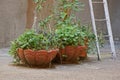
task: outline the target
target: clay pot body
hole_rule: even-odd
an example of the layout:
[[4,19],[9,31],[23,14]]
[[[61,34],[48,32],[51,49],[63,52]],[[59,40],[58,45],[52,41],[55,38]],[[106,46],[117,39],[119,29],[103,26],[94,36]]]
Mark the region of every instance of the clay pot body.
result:
[[85,46],[67,46],[64,48],[59,49],[59,52],[56,57],[54,61],[58,63],[58,62],[65,63],[78,63],[80,57],[81,58],[86,58],[87,56],[87,47]]
[[[41,67],[45,66],[49,66],[49,65],[51,62],[56,56],[58,52],[58,50],[51,50],[49,51],[45,50],[41,50],[35,51],[30,49],[22,50],[24,49],[19,49],[18,55],[19,55],[21,60],[23,61],[25,61],[31,66],[41,66]],[[21,52],[20,53],[20,51],[21,51]],[[24,60],[24,59],[25,59],[26,60]]]
[[86,52],[87,48],[86,46],[78,46],[77,49],[77,53],[79,53],[79,57],[86,58],[87,56],[87,50]]
[[64,48],[59,50],[59,55],[57,55],[62,57],[60,57],[62,62],[63,63],[77,63],[77,59],[79,56],[78,52],[77,54],[76,51],[77,47],[75,46],[67,46]]

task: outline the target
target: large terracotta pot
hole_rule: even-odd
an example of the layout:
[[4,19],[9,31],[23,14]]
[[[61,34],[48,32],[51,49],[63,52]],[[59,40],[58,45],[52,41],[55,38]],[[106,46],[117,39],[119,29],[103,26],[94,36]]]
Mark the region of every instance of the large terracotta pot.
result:
[[[51,51],[41,50],[36,51],[29,49],[25,49],[27,50],[23,50],[22,56],[21,58],[20,56],[21,61],[23,58],[22,57],[24,57],[27,62],[30,66],[35,66],[44,67],[49,66],[49,65],[53,59],[54,59],[57,54],[58,50],[49,50]],[[22,53],[18,53],[19,57],[21,54]],[[21,49],[20,48],[20,50],[21,50]]]

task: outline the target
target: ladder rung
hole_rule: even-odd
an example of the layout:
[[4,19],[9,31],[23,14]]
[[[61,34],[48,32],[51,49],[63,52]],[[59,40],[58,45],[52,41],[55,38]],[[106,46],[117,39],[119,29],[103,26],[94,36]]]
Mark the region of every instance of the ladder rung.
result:
[[97,4],[101,3],[100,4],[105,2],[100,1],[98,2],[99,1],[94,1],[91,3],[96,4]]
[[104,37],[111,37],[108,35],[104,35]]
[[95,19],[95,21],[106,21],[106,19]]

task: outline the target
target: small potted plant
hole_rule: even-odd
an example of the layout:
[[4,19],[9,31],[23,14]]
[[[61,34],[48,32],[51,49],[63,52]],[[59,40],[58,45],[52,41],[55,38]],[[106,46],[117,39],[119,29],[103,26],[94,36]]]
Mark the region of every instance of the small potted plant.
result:
[[[45,0],[34,0],[34,1],[36,5],[34,15],[35,19],[33,23],[32,30],[29,30],[24,33],[21,35],[14,41],[12,43],[10,51],[10,54],[12,54],[17,62],[21,62],[29,65],[30,66],[46,67],[50,66],[50,65],[52,61],[55,57],[58,51],[57,48],[57,44],[54,31],[50,26],[49,22],[50,22],[52,16],[51,15],[46,17],[47,18],[41,19],[39,20],[37,17],[42,10],[44,6],[43,4],[47,1]],[[35,24],[38,23],[38,26]],[[38,27],[40,28],[37,28]]]
[[[56,14],[57,18],[56,23],[57,28],[55,34],[56,32],[56,37],[58,41],[59,45],[58,44],[59,48],[59,55],[57,55],[58,59],[60,59],[59,61],[63,62],[62,63],[64,62],[77,63],[80,55],[81,49],[79,49],[81,45],[82,47],[85,43],[84,42],[85,34],[81,29],[79,26],[78,22],[74,19],[76,19],[76,15],[75,17],[73,11],[76,11],[80,9],[78,8],[82,5],[81,4],[78,0],[69,0],[71,1],[61,0],[63,1],[59,1],[59,3]],[[86,47],[85,46],[84,51],[86,51]]]
[[83,37],[84,33],[78,30],[78,27],[74,25],[68,25],[64,26],[64,27],[65,28],[61,27],[60,28],[56,30],[56,37],[58,41],[59,45],[59,55],[58,56],[61,60],[61,61],[65,62],[63,61],[73,63],[77,63],[79,58],[80,53],[78,52],[80,52],[79,49],[79,45],[84,45]]
[[28,30],[30,31],[27,31],[20,36],[13,42],[12,43],[11,47],[10,52],[14,57],[15,55],[15,59],[20,59],[18,60],[17,60],[29,65],[30,66],[46,67],[50,66],[51,62],[55,57],[57,53],[57,49],[56,51],[55,46],[54,44],[51,44],[55,41],[52,39],[55,39],[50,37],[52,36],[45,34],[39,33],[39,34],[32,30]]

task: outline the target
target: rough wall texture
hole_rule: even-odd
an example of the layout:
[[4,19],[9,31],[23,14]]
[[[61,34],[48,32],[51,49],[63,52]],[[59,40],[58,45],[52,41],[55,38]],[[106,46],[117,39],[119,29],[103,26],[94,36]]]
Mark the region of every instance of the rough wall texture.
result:
[[91,24],[91,20],[90,13],[88,0],[78,0],[84,4],[84,7],[80,9],[83,9],[76,13],[76,14],[78,18],[79,20],[80,18],[81,23],[86,25],[87,24]]
[[27,0],[0,0],[0,47],[4,47],[9,46],[10,41],[13,40],[24,31],[26,23],[26,12]]
[[[85,4],[84,8],[81,9],[84,9],[80,11],[75,14],[79,17],[76,18],[80,19],[81,23],[84,24],[90,24],[91,23],[90,18],[90,14],[88,0],[81,0],[79,1]],[[33,22],[33,18],[34,14],[33,14],[35,6],[35,4],[31,1],[33,0],[28,0],[28,5],[27,18],[27,28],[30,28],[31,27]],[[51,10],[54,4],[54,7],[56,3],[55,0],[47,0],[47,4],[46,3],[43,5],[48,5],[46,7],[44,6],[43,10],[42,11],[39,15],[40,19],[43,19],[47,16],[51,14],[51,13],[50,9]]]
[[[32,26],[33,20],[33,15],[34,5],[32,1],[33,0],[0,0],[0,47],[4,47],[9,46],[10,41],[13,40],[25,30],[25,27],[30,28]],[[119,7],[120,0],[108,0],[109,2],[109,7],[111,19],[112,24],[113,34],[115,38],[115,39],[120,38],[119,32],[120,28],[119,26],[120,24],[120,16],[119,18],[120,14],[120,9],[119,11],[120,5]],[[81,21],[82,24],[91,24],[91,20],[90,16],[89,5],[88,0],[79,0],[85,4],[84,10],[81,11],[77,13],[76,14]],[[98,6],[94,8],[96,12],[95,11],[96,16],[94,17],[99,18],[104,18],[104,13],[102,5],[98,5]],[[101,29],[106,35],[107,33],[107,31],[105,22],[100,22],[102,23],[97,23],[98,26],[97,27]],[[41,17],[45,17],[46,14],[47,16],[48,15],[50,11],[46,10],[43,11],[45,12],[41,14],[45,14],[44,16]],[[52,3],[53,3],[52,1],[54,0],[48,0],[50,5]],[[28,4],[28,9],[27,7]],[[26,15],[27,12],[27,17]]]
[[120,1],[120,0],[109,0],[109,8],[111,20],[113,33],[114,37],[115,40],[119,40],[120,42],[120,3],[119,5]]
[[[43,5],[43,7],[40,13],[41,14],[37,14],[37,20],[41,20],[44,19],[51,14],[51,12],[54,2],[54,0],[46,0],[46,1]],[[33,24],[34,17],[35,13],[34,15],[35,11],[36,4],[32,1],[34,0],[28,0],[28,4],[27,13],[27,23],[26,27],[29,28],[31,28]]]

